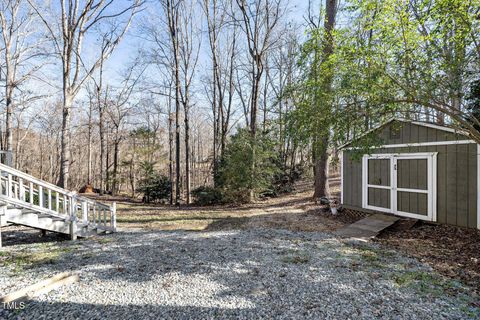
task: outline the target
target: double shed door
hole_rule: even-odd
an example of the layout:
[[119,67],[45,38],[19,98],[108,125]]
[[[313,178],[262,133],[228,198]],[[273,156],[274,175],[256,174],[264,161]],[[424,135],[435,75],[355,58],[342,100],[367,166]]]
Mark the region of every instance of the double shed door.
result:
[[363,157],[363,163],[362,167],[363,171],[363,207],[369,209],[396,214],[397,215],[430,221],[435,220],[434,216],[436,204],[435,198],[436,178],[436,153],[413,153],[409,154],[385,154],[367,155]]

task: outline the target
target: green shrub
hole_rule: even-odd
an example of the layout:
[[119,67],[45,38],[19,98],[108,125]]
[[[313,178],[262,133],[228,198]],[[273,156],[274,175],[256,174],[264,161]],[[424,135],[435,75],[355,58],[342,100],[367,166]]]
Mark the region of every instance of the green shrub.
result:
[[206,186],[202,186],[195,189],[191,192],[194,199],[194,203],[202,206],[209,205],[219,204],[223,202],[223,198],[222,193],[218,188],[215,188]]
[[287,168],[278,173],[274,178],[273,185],[273,189],[274,191],[273,196],[276,196],[280,194],[293,192],[295,183],[301,178],[303,177],[304,172],[304,168],[301,166],[297,166],[293,168]]
[[168,200],[172,191],[171,183],[167,177],[158,173],[154,171],[152,163],[146,162],[142,164],[143,178],[140,182],[138,190],[144,194],[143,201],[149,203],[151,202],[166,201]]
[[216,178],[216,186],[221,189],[225,202],[234,203],[249,202],[251,193],[256,197],[258,196],[275,194],[275,188],[273,184],[275,177],[280,173],[279,160],[279,155],[275,148],[276,146],[274,140],[267,134],[259,133],[254,141],[249,131],[245,129],[241,129],[234,135],[233,135],[227,145],[221,160],[217,165],[218,171]]

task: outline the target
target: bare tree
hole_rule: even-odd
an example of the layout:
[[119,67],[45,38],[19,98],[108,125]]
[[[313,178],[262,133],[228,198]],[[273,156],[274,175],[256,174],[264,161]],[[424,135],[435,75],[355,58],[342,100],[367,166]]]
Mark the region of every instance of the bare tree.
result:
[[114,93],[109,105],[106,109],[113,127],[113,144],[114,148],[112,180],[111,191],[114,196],[118,191],[118,170],[120,158],[120,143],[125,138],[122,132],[122,128],[131,112],[133,106],[130,101],[133,92],[136,86],[139,82],[139,80],[145,69],[144,67],[139,73],[134,73],[136,67],[132,66],[126,73],[124,76],[123,85]]
[[[283,12],[283,9],[280,0],[260,0],[253,2],[248,2],[245,0],[236,0],[239,9],[241,13],[241,17],[239,20],[239,24],[246,36],[247,42],[248,52],[250,56],[251,67],[250,72],[251,83],[250,104],[249,111],[250,119],[249,124],[252,143],[256,144],[257,120],[257,115],[259,107],[259,101],[262,77],[264,70],[266,54],[271,47],[275,42],[273,38],[276,27]],[[252,173],[255,172],[255,148],[252,148]],[[250,196],[253,198],[253,191]],[[252,175],[251,179],[255,179]]]
[[248,51],[251,58],[251,77],[252,81],[251,90],[250,115],[250,131],[255,138],[257,127],[257,116],[259,104],[260,86],[264,69],[266,55],[268,51],[274,43],[273,35],[282,13],[281,1],[277,0],[259,0],[248,4],[246,0],[236,0],[241,13],[241,27],[247,38]]
[[[12,127],[15,109],[21,104],[25,105],[34,100],[39,99],[39,95],[30,94],[26,91],[21,89],[22,85],[36,76],[37,72],[43,67],[44,62],[39,59],[46,54],[43,47],[45,42],[44,38],[41,34],[42,30],[37,28],[35,24],[36,19],[33,11],[24,0],[0,0],[0,47],[3,47],[3,60],[4,68],[0,71],[4,77],[6,121],[5,124],[5,149],[11,152],[13,148],[13,136]],[[18,96],[15,100],[15,92],[21,92],[22,96],[22,102]]]
[[106,188],[106,179],[107,163],[106,159],[107,151],[106,130],[105,115],[108,104],[109,95],[108,95],[110,91],[108,85],[104,88],[103,86],[104,80],[104,64],[105,60],[101,60],[99,63],[98,72],[98,79],[92,76],[92,78],[94,85],[92,101],[98,114],[98,124],[100,144],[100,163],[99,167],[100,171],[100,194],[103,194]]
[[87,160],[87,185],[92,185],[92,151],[93,143],[92,145],[93,125],[94,127],[93,120],[93,116],[95,104],[96,96],[94,92],[88,86],[87,88],[89,101],[88,102],[87,119],[88,117],[87,128],[87,153],[88,151]]
[[180,51],[179,28],[180,30],[179,22],[180,18],[179,7],[182,0],[164,0],[163,4],[167,17],[167,21],[171,46],[171,50],[173,53],[173,59],[172,70],[174,82],[175,94],[175,178],[175,200],[176,204],[179,204],[181,197],[180,183],[181,179],[181,175],[180,152],[181,148],[180,143],[180,106],[181,92],[180,83],[181,79],[180,70]]
[[190,204],[191,182],[191,158],[190,135],[190,124],[191,96],[191,88],[198,61],[200,46],[201,43],[197,37],[195,26],[194,13],[195,8],[194,3],[184,3],[181,7],[180,28],[178,33],[180,42],[179,41],[180,56],[181,78],[182,87],[180,93],[181,102],[183,106],[184,116],[184,132],[185,154],[185,181],[186,203]]
[[291,136],[287,134],[285,127],[286,119],[292,107],[292,104],[288,95],[288,89],[295,83],[298,76],[296,73],[297,54],[299,45],[298,35],[297,31],[299,27],[295,25],[291,26],[287,25],[284,29],[281,45],[277,47],[271,55],[269,70],[266,74],[266,80],[273,95],[273,104],[271,104],[272,111],[276,117],[276,122],[278,126],[279,142],[278,140],[280,156],[282,159],[283,170],[287,169],[289,159],[292,170],[295,163],[295,148],[292,142]]
[[[225,148],[227,134],[229,129],[231,116],[232,112],[233,98],[235,91],[234,87],[235,63],[237,54],[236,45],[237,30],[238,28],[237,23],[229,23],[228,19],[229,10],[232,10],[232,1],[204,0],[203,7],[207,20],[208,35],[212,65],[211,95],[211,99],[213,115],[213,150],[214,174],[215,176],[218,159],[223,153]],[[222,39],[223,34],[224,44],[222,47]]]
[[[44,9],[40,8],[33,0],[27,0],[42,20],[49,31],[54,43],[55,49],[62,62],[62,84],[63,106],[62,136],[61,149],[61,169],[58,184],[63,187],[68,188],[70,161],[71,111],[75,98],[84,84],[100,66],[101,62],[106,60],[118,45],[122,39],[131,23],[133,17],[139,10],[143,2],[139,0],[135,0],[131,3],[123,7],[117,6],[114,1],[100,0],[81,1],[81,0],[60,1],[60,12],[56,11],[57,6],[52,6],[50,10],[53,14],[53,21],[44,15]],[[101,45],[98,56],[88,66],[82,51],[85,38],[90,31],[94,31],[101,40]],[[58,25],[58,30],[54,28]]]
[[218,155],[217,155],[219,131],[219,122],[221,111],[221,107],[223,102],[223,98],[220,81],[219,58],[218,43],[219,33],[221,30],[226,14],[226,10],[219,14],[219,7],[218,0],[203,0],[203,7],[207,20],[208,36],[212,62],[212,100],[211,98],[213,115],[213,160],[214,176],[216,173],[217,162]]

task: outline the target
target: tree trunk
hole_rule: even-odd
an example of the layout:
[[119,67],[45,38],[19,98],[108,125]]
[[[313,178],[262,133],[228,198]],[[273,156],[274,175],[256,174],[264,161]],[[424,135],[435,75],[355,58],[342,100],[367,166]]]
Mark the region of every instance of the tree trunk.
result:
[[67,189],[69,185],[70,154],[70,138],[71,116],[70,112],[73,98],[71,94],[67,88],[64,88],[63,97],[62,127],[61,132],[61,148],[60,163],[61,161],[60,170],[60,175],[58,183],[59,186]]
[[181,192],[180,188],[181,184],[181,165],[180,161],[181,159],[180,122],[180,65],[179,40],[178,36],[179,24],[179,14],[175,4],[171,0],[167,0],[166,7],[166,11],[168,19],[168,24],[173,53],[174,64],[173,68],[175,87],[175,161],[176,159],[175,168],[176,173],[175,190],[175,203],[178,205],[181,199]]
[[328,176],[328,137],[323,137],[321,142],[319,146],[315,148],[313,156],[314,162],[314,184],[315,182],[314,198],[317,199],[324,196],[328,197],[329,195],[327,182]]
[[236,33],[234,28],[232,44],[232,51],[230,57],[229,80],[229,95],[227,105],[227,110],[224,121],[222,124],[221,147],[221,154],[224,154],[225,149],[226,145],[226,140],[229,127],[231,113],[235,88],[234,87],[234,68],[235,64],[234,63],[236,52],[235,53],[236,43]]
[[87,150],[88,153],[87,158],[88,156],[87,162],[88,160],[87,167],[87,184],[90,185],[92,184],[92,105],[90,102],[89,106],[88,125]]
[[[190,204],[190,168],[190,138],[189,115],[189,100],[187,96],[185,103],[184,110],[184,114],[185,136],[184,138],[185,142],[185,172],[186,178],[185,180],[186,184],[185,189],[186,187],[186,204]],[[186,94],[188,94],[188,89],[186,89]]]
[[136,140],[134,137],[133,142],[133,148],[131,161],[130,166],[130,183],[132,191],[132,198],[136,197],[135,196],[136,190]]
[[110,167],[109,162],[110,164],[111,149],[110,151],[111,146],[109,146],[108,141],[108,134],[107,132],[106,141],[106,146],[105,173],[105,192],[111,191],[111,182],[109,169]]
[[[175,122],[175,141],[176,175],[176,185],[175,189],[176,189],[175,201],[177,205],[180,203],[181,197],[180,183],[181,175],[181,169],[180,158],[181,154],[180,145],[181,144],[180,139],[180,125],[179,114],[180,110],[179,102],[176,103]],[[177,85],[179,85],[178,82]]]
[[[7,80],[7,84],[5,89],[6,111],[6,126],[5,128],[6,142],[5,146],[7,151],[12,152],[13,150],[13,137],[12,130],[13,124],[12,126],[13,118],[13,84],[11,80]],[[11,78],[10,72],[7,71],[7,76],[6,74],[7,79]],[[8,164],[11,165],[13,164]]]
[[[120,139],[116,138],[114,144],[114,157],[113,164],[112,181],[112,185],[111,192],[112,190],[112,195],[116,195],[118,190],[117,174],[118,170],[119,150]],[[117,135],[118,137],[118,133],[117,131]]]
[[[173,157],[173,138],[174,140],[173,133],[173,113],[169,112],[168,126],[169,146],[169,178],[171,185],[172,189],[173,187],[174,176],[173,169],[174,164]],[[173,190],[171,190],[170,193],[170,205],[173,205],[174,201],[174,197]],[[168,109],[171,110],[171,108]]]
[[[328,196],[328,186],[327,182],[328,176],[328,146],[330,131],[329,129],[320,131],[320,137],[314,140],[314,145],[312,149],[313,153],[314,167],[314,198],[318,198],[324,196]],[[337,0],[326,0],[326,6],[324,27],[325,29],[325,42],[323,46],[322,63],[328,63],[328,60],[332,54],[334,45],[333,32],[335,21],[337,5]],[[331,92],[332,83],[333,79],[331,75],[324,79],[324,84],[321,89],[327,92]],[[318,131],[321,128],[317,128]]]
[[[103,70],[103,63],[102,63],[99,70],[99,80],[98,84],[96,88],[97,100],[97,105],[99,116],[99,126],[100,148],[100,194],[103,195],[106,189],[106,170],[108,164],[106,158],[107,149],[106,151],[105,130],[105,104],[102,105],[102,98]],[[105,92],[105,101],[107,95]]]
[[105,176],[106,160],[105,162],[106,152],[105,136],[104,127],[104,115],[103,108],[99,105],[99,127],[100,149],[100,168],[99,166],[100,172],[100,194],[103,194],[105,189]]
[[213,76],[212,98],[213,120],[213,166],[214,186],[216,186],[216,179],[218,168],[218,161],[219,155],[217,154],[218,138],[219,124],[218,120],[217,97],[217,81],[216,70],[217,66],[216,53],[216,35],[215,30],[211,31],[214,33],[212,42],[211,46],[212,54],[212,62],[213,66],[212,71],[213,71],[212,78]]
[[254,60],[253,75],[252,98],[250,113],[250,129],[252,149],[251,178],[250,202],[254,200],[255,195],[253,187],[253,181],[257,178],[255,177],[256,165],[256,155],[257,133],[257,114],[258,110],[259,98],[260,83],[263,70],[262,62],[260,56],[255,55]]
[[[11,39],[12,35],[10,33],[10,37],[6,36],[5,37],[7,30],[3,30],[4,35],[3,39],[5,44],[4,52],[5,64],[5,99],[6,103],[5,108],[6,113],[5,134],[5,148],[10,154],[6,156],[5,160],[7,164],[12,166],[14,163],[7,163],[8,161],[12,161],[13,143],[13,135],[12,131],[13,125],[13,93],[15,85],[15,68],[12,60],[15,59],[11,56],[12,52]],[[5,24],[4,28],[7,26]]]

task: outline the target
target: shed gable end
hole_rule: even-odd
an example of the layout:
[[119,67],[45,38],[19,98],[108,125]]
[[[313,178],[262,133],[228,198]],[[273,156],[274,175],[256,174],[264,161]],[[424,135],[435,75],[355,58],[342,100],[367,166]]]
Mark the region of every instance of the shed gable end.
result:
[[429,142],[451,141],[460,140],[466,140],[470,139],[466,135],[459,133],[447,131],[431,127],[408,122],[406,122],[395,120],[378,129],[376,133],[381,140],[383,144],[387,145],[394,144],[424,143]]

